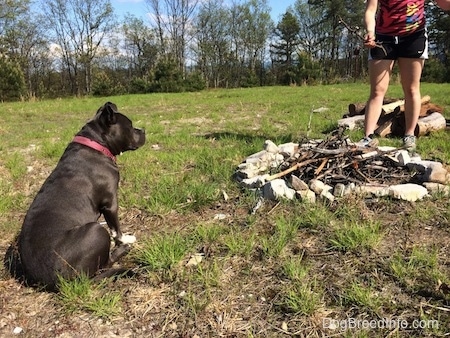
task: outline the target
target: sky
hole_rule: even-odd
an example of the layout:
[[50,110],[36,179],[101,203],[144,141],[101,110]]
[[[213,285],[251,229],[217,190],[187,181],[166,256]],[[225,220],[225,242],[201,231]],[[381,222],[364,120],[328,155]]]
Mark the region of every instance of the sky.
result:
[[[144,18],[148,7],[147,6],[145,0],[110,0],[116,14],[120,17],[123,17],[127,13],[133,14],[137,17]],[[295,3],[295,0],[268,0],[268,4],[272,9],[271,16],[276,24],[279,20],[281,15],[284,14],[287,8]]]

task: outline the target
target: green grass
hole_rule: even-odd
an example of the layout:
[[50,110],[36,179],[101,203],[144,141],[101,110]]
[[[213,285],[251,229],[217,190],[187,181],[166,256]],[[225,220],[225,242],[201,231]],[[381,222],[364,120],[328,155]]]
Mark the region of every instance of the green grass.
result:
[[350,251],[360,249],[373,249],[380,242],[382,235],[379,222],[373,221],[367,222],[363,222],[356,220],[351,221],[344,221],[344,223],[339,222],[334,226],[334,230],[329,239],[330,246],[335,249],[345,251]]
[[158,235],[149,238],[144,241],[135,252],[134,257],[137,263],[150,270],[158,271],[163,270],[169,270],[181,261],[186,255],[189,247],[186,238],[183,237],[177,234],[167,234],[165,235]]
[[342,296],[342,300],[345,305],[350,306],[357,306],[360,312],[365,312],[365,311],[377,314],[380,312],[380,308],[383,302],[379,294],[372,286],[361,283],[354,281],[345,289]]
[[288,281],[287,283],[283,283],[282,290],[280,295],[281,299],[279,304],[284,311],[310,316],[321,307],[323,300],[323,291],[315,277],[311,275],[311,268],[302,262],[302,257],[296,258],[291,257],[285,261],[281,268],[282,274]]
[[[110,321],[116,331],[126,336],[128,327],[135,336],[190,336],[277,337],[285,334],[281,323],[286,323],[290,336],[330,336],[338,334],[321,328],[322,319],[327,316],[344,319],[350,316],[369,319],[405,317],[409,320],[426,318],[439,320],[439,330],[382,331],[370,332],[359,330],[341,333],[347,337],[409,336],[424,337],[444,336],[450,334],[448,313],[449,295],[439,289],[439,285],[449,285],[448,247],[450,210],[447,196],[437,194],[426,200],[412,203],[382,198],[372,199],[345,198],[332,202],[303,203],[299,201],[265,202],[255,213],[251,213],[259,198],[255,192],[242,190],[232,178],[235,168],[248,156],[261,150],[266,139],[276,143],[295,142],[305,138],[325,138],[346,111],[349,103],[364,102],[368,94],[368,84],[349,83],[341,85],[309,87],[274,87],[205,91],[198,93],[131,95],[103,98],[72,98],[45,101],[6,103],[0,104],[0,233],[2,249],[6,248],[19,229],[25,212],[43,181],[54,166],[72,137],[105,101],[112,101],[140,127],[146,128],[147,142],[142,148],[117,157],[121,176],[119,189],[120,217],[125,232],[134,232],[138,240],[123,263],[137,269],[137,276],[112,282],[96,283],[83,278],[61,282],[61,294],[48,296],[47,307],[49,321],[59,320],[65,323],[64,329],[76,327],[77,317],[96,318],[88,323],[94,327],[98,318]],[[48,326],[36,318],[23,317],[36,297],[24,287],[12,287],[5,292],[4,309],[11,308],[18,320],[13,324],[37,323],[27,328],[29,336],[48,336]],[[450,134],[445,130],[418,139],[418,152],[425,158],[450,163]],[[430,95],[433,102],[444,107],[447,119],[450,108],[450,84],[424,84],[421,93]],[[402,97],[400,84],[393,84],[387,93],[391,97]],[[201,253],[203,260],[196,265],[186,266],[190,256]],[[15,285],[3,269],[0,287]],[[381,145],[400,145],[401,139],[380,139]],[[352,140],[360,139],[362,130],[347,132]],[[324,112],[311,114],[312,110],[321,107],[330,108]],[[88,336],[98,331],[75,333]],[[215,219],[218,214],[226,215],[223,219]]]
[[396,277],[401,284],[416,291],[422,289],[432,290],[433,288],[438,286],[440,282],[448,282],[450,278],[441,271],[438,254],[436,248],[426,246],[414,246],[410,251],[408,256],[406,257],[400,252],[395,252],[390,261],[390,267],[394,276]]
[[84,275],[82,275],[72,280],[66,280],[62,278],[59,278],[59,288],[58,299],[67,312],[72,313],[83,311],[86,311],[93,314],[94,316],[107,319],[120,314],[122,310],[121,305],[122,296],[119,292],[108,290],[107,285],[107,279],[99,283],[93,283],[91,279]]

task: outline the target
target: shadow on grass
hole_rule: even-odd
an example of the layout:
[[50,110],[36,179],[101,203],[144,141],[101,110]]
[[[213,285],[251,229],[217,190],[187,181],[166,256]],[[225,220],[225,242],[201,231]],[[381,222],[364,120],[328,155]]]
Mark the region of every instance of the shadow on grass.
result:
[[253,135],[249,134],[244,134],[228,132],[216,132],[212,133],[207,133],[200,136],[206,139],[227,140],[231,140],[242,141],[248,144],[252,144],[256,142],[260,142],[262,146],[266,140],[271,140],[277,144],[281,144],[291,142],[296,142],[300,141],[297,136],[297,140],[294,140],[294,137],[292,135],[276,136]]

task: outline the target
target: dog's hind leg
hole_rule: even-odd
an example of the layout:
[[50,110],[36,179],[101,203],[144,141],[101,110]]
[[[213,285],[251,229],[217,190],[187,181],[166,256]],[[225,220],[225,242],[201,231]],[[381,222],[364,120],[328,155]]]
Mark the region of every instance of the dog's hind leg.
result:
[[131,250],[131,246],[127,244],[119,245],[113,249],[110,255],[109,267],[105,269],[99,271],[99,272],[93,279],[97,281],[104,278],[115,277],[119,277],[123,276],[128,277],[135,275],[135,272],[129,269],[125,268],[111,268],[112,265],[119,260],[124,256]]
[[131,246],[127,244],[122,244],[124,245],[120,245],[114,248],[110,255],[110,263],[111,265],[116,262],[131,251]]

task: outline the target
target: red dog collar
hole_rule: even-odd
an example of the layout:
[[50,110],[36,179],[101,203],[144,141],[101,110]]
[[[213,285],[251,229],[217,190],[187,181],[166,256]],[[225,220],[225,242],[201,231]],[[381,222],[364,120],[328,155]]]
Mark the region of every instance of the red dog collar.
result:
[[97,142],[85,137],[81,136],[75,136],[72,142],[81,144],[86,146],[103,153],[105,155],[112,159],[115,163],[116,161],[116,157],[112,154],[110,150]]

